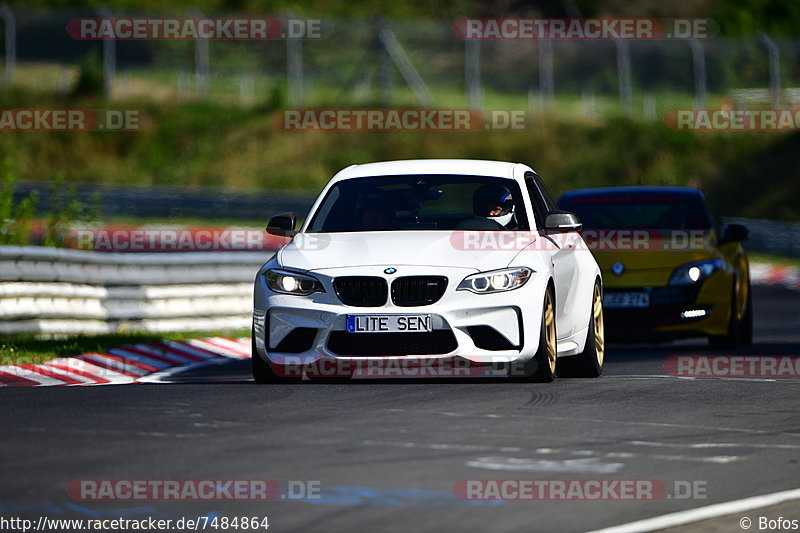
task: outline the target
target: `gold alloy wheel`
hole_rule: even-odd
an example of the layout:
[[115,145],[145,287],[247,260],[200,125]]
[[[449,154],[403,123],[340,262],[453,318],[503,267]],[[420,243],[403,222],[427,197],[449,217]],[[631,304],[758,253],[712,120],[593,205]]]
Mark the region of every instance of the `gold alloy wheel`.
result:
[[550,367],[550,371],[553,375],[556,369],[557,347],[556,337],[555,314],[552,298],[550,291],[546,291],[544,315],[545,323],[545,336],[547,351],[548,363]]
[[594,288],[593,309],[593,316],[592,320],[594,332],[595,350],[598,366],[602,367],[604,359],[604,324],[602,304],[602,296],[600,286],[596,284]]

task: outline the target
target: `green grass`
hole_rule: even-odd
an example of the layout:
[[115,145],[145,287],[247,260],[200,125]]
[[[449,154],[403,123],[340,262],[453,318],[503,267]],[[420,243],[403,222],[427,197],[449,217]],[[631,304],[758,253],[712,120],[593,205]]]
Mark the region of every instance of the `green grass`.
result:
[[19,364],[37,364],[59,356],[72,356],[90,352],[103,353],[112,348],[124,345],[139,343],[148,341],[169,340],[181,340],[213,336],[236,337],[249,336],[250,331],[244,330],[235,330],[167,333],[128,332],[98,335],[94,336],[86,335],[63,336],[48,338],[32,334],[20,334],[8,336],[0,342],[0,365]]

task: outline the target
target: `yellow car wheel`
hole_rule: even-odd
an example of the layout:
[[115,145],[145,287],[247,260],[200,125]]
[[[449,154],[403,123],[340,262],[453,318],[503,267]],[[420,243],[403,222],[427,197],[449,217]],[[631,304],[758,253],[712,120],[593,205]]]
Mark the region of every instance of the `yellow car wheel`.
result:
[[726,335],[715,335],[709,336],[709,347],[713,349],[736,349],[743,345],[743,341],[748,342],[747,336],[748,322],[749,320],[749,341],[752,342],[752,313],[748,315],[750,303],[747,300],[745,312],[740,320],[738,310],[738,303],[737,284],[734,280],[731,296],[728,326]]
[[748,280],[747,289],[746,306],[744,315],[742,320],[741,329],[740,345],[744,347],[751,346],[753,341],[753,319],[752,296],[750,283]]

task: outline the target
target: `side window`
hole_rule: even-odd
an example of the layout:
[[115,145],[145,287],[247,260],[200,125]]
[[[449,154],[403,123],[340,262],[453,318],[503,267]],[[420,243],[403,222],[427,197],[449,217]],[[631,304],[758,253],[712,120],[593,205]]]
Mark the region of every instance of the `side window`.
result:
[[557,203],[552,196],[550,192],[546,186],[543,182],[538,176],[534,175],[534,180],[538,187],[540,192],[543,197],[548,211],[553,211],[559,209]]
[[545,199],[542,195],[536,182],[536,175],[528,171],[525,176],[525,181],[528,192],[534,211],[536,222],[536,227],[539,229],[543,229],[548,209]]

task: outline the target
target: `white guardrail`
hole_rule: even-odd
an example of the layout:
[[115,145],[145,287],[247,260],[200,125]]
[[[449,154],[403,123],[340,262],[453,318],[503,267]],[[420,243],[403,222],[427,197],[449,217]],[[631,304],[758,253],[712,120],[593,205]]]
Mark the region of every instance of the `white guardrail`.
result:
[[108,333],[122,330],[173,331],[232,329],[248,328],[251,322],[253,281],[259,267],[269,259],[271,251],[243,252],[105,253],[30,246],[0,246],[0,335],[16,333]]

